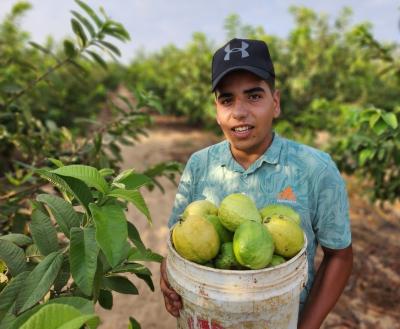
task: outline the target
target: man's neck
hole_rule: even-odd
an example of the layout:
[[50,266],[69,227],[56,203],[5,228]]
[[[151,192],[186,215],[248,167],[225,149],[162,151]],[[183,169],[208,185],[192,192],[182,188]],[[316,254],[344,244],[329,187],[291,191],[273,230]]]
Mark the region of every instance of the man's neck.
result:
[[272,143],[273,138],[273,134],[272,134],[268,137],[268,141],[265,144],[265,146],[257,150],[252,151],[245,150],[247,151],[245,151],[238,149],[233,148],[231,144],[230,147],[231,153],[236,162],[238,163],[246,170],[263,155],[270,146]]

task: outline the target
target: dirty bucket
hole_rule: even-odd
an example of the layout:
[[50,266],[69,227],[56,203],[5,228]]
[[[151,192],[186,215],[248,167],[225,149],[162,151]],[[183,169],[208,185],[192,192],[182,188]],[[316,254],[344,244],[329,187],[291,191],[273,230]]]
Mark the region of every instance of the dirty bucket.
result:
[[171,242],[171,238],[168,239],[167,274],[170,284],[177,293],[182,297],[183,305],[177,323],[177,329],[296,329],[298,317],[300,292],[305,285],[307,278],[307,264],[306,249],[307,241],[305,236],[305,244],[303,248],[298,254],[288,261],[275,267],[258,270],[248,270],[240,271],[215,269],[191,262],[181,257],[175,250]]

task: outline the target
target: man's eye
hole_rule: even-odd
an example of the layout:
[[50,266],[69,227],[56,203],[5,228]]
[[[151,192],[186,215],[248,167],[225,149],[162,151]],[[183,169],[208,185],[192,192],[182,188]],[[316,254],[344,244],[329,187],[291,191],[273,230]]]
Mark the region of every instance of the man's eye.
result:
[[221,99],[220,102],[222,105],[228,105],[231,101],[231,99],[229,98],[223,98],[225,99]]
[[252,100],[257,100],[261,98],[261,95],[257,94],[251,94],[250,96],[249,94],[249,99]]

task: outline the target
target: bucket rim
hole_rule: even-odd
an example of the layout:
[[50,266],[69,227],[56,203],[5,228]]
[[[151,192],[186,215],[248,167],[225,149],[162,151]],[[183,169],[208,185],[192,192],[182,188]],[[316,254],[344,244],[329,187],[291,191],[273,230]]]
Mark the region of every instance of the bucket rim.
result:
[[206,270],[217,273],[223,272],[225,274],[244,274],[249,273],[254,274],[266,272],[285,267],[297,261],[302,255],[306,253],[308,242],[307,237],[305,232],[303,230],[304,240],[304,244],[301,250],[294,256],[285,262],[281,264],[271,267],[267,267],[260,269],[254,270],[250,269],[242,270],[237,270],[219,269],[202,265],[186,259],[180,255],[175,249],[172,243],[172,239],[171,237],[173,228],[179,223],[176,223],[170,228],[167,243],[168,249],[171,250],[174,256],[185,263],[189,263],[190,265],[200,269],[201,270]]

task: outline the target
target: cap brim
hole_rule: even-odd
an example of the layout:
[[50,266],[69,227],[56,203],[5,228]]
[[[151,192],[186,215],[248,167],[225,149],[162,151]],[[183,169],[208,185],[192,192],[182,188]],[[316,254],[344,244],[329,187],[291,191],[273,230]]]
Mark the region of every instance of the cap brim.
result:
[[228,73],[239,70],[245,70],[250,72],[256,75],[262,79],[265,80],[274,80],[274,76],[270,73],[264,70],[255,67],[249,66],[236,66],[228,69],[223,72],[215,78],[212,82],[212,90],[210,91],[214,92],[216,87],[218,84]]

